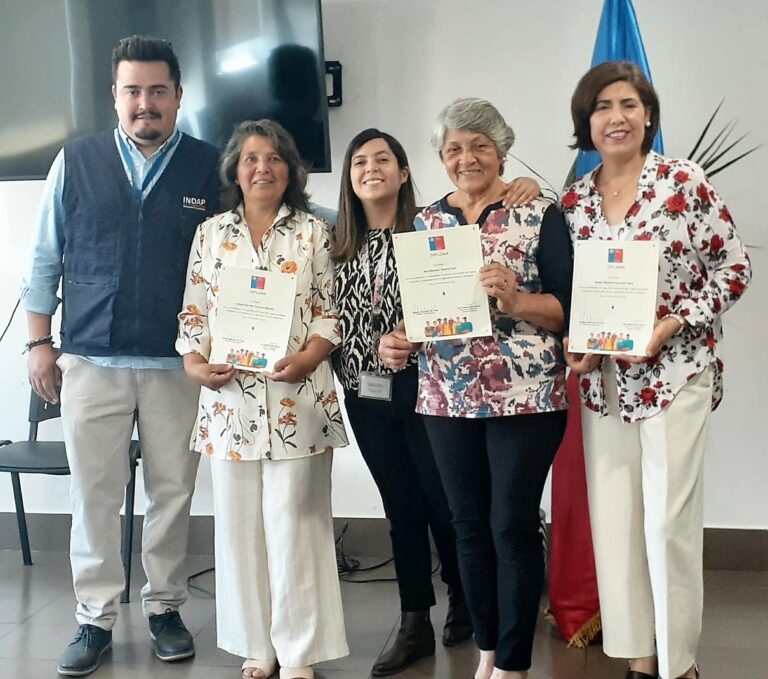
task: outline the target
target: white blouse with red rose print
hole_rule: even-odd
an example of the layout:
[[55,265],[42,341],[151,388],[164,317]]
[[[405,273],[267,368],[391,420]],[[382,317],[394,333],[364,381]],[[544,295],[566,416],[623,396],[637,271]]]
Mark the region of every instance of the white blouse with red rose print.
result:
[[[657,355],[638,365],[612,361],[617,378],[620,415],[626,423],[652,417],[666,407],[685,384],[711,365],[713,369],[713,409],[720,403],[723,393],[721,347],[722,333],[721,316],[743,293],[751,280],[751,265],[743,244],[737,233],[728,210],[698,165],[686,160],[672,159],[650,152],[646,158],[638,184],[637,196],[623,223],[612,228],[617,240],[662,240],[658,286],[657,319],[673,313],[682,315],[688,324],[665,344]],[[599,168],[571,185],[561,198],[561,205],[569,225],[573,242],[588,239],[614,240],[602,209],[602,200],[594,181]],[[608,414],[600,368],[582,376],[580,382],[582,401],[586,407],[603,415]]]

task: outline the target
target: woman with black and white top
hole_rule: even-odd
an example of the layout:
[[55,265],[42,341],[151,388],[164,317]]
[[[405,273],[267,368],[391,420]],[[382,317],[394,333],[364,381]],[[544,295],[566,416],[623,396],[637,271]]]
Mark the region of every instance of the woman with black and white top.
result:
[[[405,152],[395,137],[375,129],[366,129],[353,138],[346,151],[342,173],[340,206],[332,256],[336,263],[335,289],[343,341],[333,357],[335,371],[344,388],[346,411],[357,442],[381,495],[391,526],[391,538],[402,612],[401,627],[394,642],[373,667],[373,677],[394,674],[421,658],[434,654],[435,640],[428,610],[436,603],[431,578],[431,555],[429,537],[430,530],[441,561],[441,579],[448,585],[449,606],[442,641],[450,647],[470,637],[472,633],[458,572],[455,537],[450,521],[450,514],[421,417],[415,413],[417,390],[417,356],[412,353],[404,369],[396,372],[384,366],[377,353],[379,337],[393,331],[403,319],[392,244],[392,233],[411,230],[416,211],[414,189]],[[540,192],[534,180],[520,179],[510,184],[509,201],[526,200]]]

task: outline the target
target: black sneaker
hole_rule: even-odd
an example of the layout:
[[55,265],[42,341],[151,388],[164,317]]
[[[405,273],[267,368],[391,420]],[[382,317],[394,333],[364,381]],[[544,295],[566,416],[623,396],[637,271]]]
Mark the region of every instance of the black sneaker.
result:
[[165,613],[149,616],[149,626],[156,656],[163,661],[175,661],[192,657],[195,653],[194,643],[191,635],[180,618],[178,611],[167,608]]
[[67,676],[83,676],[91,673],[99,667],[103,655],[111,647],[112,637],[112,632],[94,625],[84,624],[79,626],[77,633],[60,659],[57,668],[59,674]]

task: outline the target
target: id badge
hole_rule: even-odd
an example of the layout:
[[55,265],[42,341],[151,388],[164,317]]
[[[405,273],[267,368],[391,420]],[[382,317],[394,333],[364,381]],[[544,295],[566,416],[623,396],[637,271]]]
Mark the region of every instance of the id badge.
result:
[[367,398],[386,401],[391,401],[392,397],[392,375],[383,375],[367,372],[362,372],[359,377],[358,397],[363,398]]

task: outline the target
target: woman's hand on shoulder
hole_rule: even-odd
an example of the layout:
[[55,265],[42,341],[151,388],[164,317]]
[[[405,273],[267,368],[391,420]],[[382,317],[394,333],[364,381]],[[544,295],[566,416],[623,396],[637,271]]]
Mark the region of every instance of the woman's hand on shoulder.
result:
[[185,373],[191,380],[198,384],[214,391],[230,381],[234,377],[235,371],[234,366],[227,364],[210,364],[204,356],[195,352],[192,352],[184,355],[183,360]]
[[599,367],[601,363],[602,356],[598,354],[586,353],[573,353],[568,350],[569,344],[567,336],[563,341],[564,354],[567,365],[573,372],[579,375],[585,374],[591,372]]
[[539,184],[535,179],[527,177],[518,177],[506,185],[507,189],[502,201],[505,208],[516,207],[528,203],[541,195],[541,188]]
[[378,349],[379,356],[384,364],[391,369],[396,370],[400,370],[406,366],[408,359],[411,354],[419,349],[420,344],[410,342],[406,337],[404,322],[401,321],[397,328],[390,333],[381,336]]

